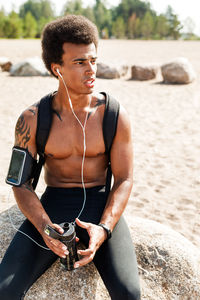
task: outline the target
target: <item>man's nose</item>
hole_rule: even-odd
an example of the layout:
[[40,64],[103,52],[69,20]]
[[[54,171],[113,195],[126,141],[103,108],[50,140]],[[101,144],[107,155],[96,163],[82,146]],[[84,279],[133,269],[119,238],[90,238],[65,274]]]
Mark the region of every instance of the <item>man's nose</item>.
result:
[[86,72],[88,74],[95,74],[97,70],[97,66],[96,63],[94,64],[95,63],[91,64],[93,63],[88,63],[87,69]]

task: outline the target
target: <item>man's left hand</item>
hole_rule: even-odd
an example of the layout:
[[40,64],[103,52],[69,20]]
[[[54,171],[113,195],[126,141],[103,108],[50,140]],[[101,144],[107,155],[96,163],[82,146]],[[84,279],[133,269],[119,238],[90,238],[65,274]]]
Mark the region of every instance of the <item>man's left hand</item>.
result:
[[97,225],[90,223],[81,221],[78,219],[76,219],[76,224],[82,228],[86,229],[88,233],[90,239],[88,248],[84,250],[78,250],[78,254],[79,254],[84,257],[78,261],[74,264],[74,267],[77,268],[85,265],[89,263],[93,260],[94,257],[96,252],[104,241],[107,239],[107,235],[104,229],[101,227]]

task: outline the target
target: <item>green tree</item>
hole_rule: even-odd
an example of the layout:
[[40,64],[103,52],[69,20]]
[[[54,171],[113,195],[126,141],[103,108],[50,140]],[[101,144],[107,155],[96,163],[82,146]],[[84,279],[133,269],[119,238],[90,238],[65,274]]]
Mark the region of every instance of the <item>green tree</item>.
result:
[[10,38],[18,38],[22,37],[23,29],[23,23],[21,19],[19,18],[18,14],[13,11],[12,11],[5,20],[4,25],[4,29],[3,27],[5,37]]
[[183,26],[182,27],[180,20],[179,22],[178,18],[176,14],[175,15],[171,6],[168,6],[165,16],[166,16],[169,26],[169,31],[168,36],[176,40],[177,39],[181,36],[180,30],[181,30]]
[[26,38],[32,38],[36,37],[37,31],[37,23],[35,19],[32,15],[31,12],[27,12],[26,16],[25,14],[24,23],[24,32],[23,36]]
[[[27,13],[31,13],[32,17],[33,17],[37,24],[37,32],[36,34],[34,33],[35,29],[35,24],[34,26],[31,35],[33,35],[36,37],[40,37],[43,28],[46,23],[50,21],[54,18],[54,13],[51,4],[52,3],[48,0],[29,0],[22,5],[21,5],[19,14],[22,19],[23,19],[25,24],[25,20]],[[29,17],[28,23],[32,22],[33,25],[34,21]]]
[[48,0],[40,0],[40,18],[43,17],[48,20],[48,19],[52,19],[55,18],[55,14],[53,9],[52,6],[51,2]]
[[64,7],[64,14],[69,14],[82,15],[83,11],[83,7],[82,0],[70,0],[69,2],[68,0]]
[[4,25],[6,18],[5,12],[3,8],[0,10],[0,36],[1,38],[4,37],[4,26],[6,25]]
[[38,22],[41,17],[42,17],[46,19],[53,18],[54,18],[54,13],[51,4],[51,2],[47,0],[29,0],[22,5],[21,4],[19,15],[21,18],[25,18],[25,14],[26,16],[27,12],[31,12],[32,15]]
[[52,20],[52,18],[47,18],[41,17],[37,23],[37,33],[36,37],[39,38],[41,36],[43,29],[46,24]]
[[136,17],[142,18],[149,9],[150,11],[150,5],[148,2],[146,3],[142,1],[138,0],[122,0],[120,4],[116,7],[116,16],[122,16],[125,22],[126,20],[126,23],[130,16],[132,16],[134,13],[138,16]]
[[89,6],[83,9],[83,13],[81,13],[91,21],[95,23],[95,19],[94,12],[92,7]]
[[137,21],[136,23],[137,17],[135,13],[134,13],[129,17],[128,22],[128,26],[127,30],[128,38],[133,39],[135,37],[136,25]]
[[158,39],[162,39],[167,37],[169,33],[169,26],[166,16],[165,16],[162,14],[156,17],[156,23],[155,28],[154,37]]
[[152,15],[149,11],[147,11],[141,21],[140,30],[142,37],[144,37],[146,39],[150,39],[151,36],[153,32],[154,28],[154,21]]
[[121,16],[117,18],[116,21],[113,22],[112,31],[112,33],[115,38],[124,38],[125,36],[125,24],[123,19]]
[[135,38],[140,38],[141,36],[141,20],[138,18],[136,18],[135,29]]
[[93,8],[95,20],[95,24],[96,24],[100,33],[100,36],[103,36],[105,28],[107,28],[107,30],[110,36],[112,29],[112,17],[111,10],[107,9],[104,3],[104,1],[98,0],[96,0],[96,3],[94,7]]

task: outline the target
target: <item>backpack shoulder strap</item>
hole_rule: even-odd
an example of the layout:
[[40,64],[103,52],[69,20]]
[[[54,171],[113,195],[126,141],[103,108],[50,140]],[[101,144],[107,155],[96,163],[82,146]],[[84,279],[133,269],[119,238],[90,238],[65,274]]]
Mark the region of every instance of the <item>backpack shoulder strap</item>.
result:
[[52,104],[53,94],[51,93],[42,98],[39,103],[38,110],[37,122],[36,141],[37,153],[40,155],[44,156],[44,152],[47,141],[49,134],[51,126],[52,120]]
[[106,93],[101,93],[105,95],[105,102],[106,100],[105,107],[105,111],[103,121],[103,133],[106,152],[110,157],[110,152],[115,135],[116,134],[117,126],[119,111],[120,106],[118,101]]
[[32,185],[34,190],[36,187],[38,182],[42,167],[45,161],[44,154],[45,147],[47,142],[52,122],[52,104],[53,94],[51,93],[42,98],[39,102],[38,109],[37,121],[36,140],[37,153],[39,154],[39,161],[35,170]]
[[112,97],[106,93],[102,93],[105,97],[106,100],[105,109],[103,121],[103,133],[106,152],[108,155],[109,162],[107,172],[106,183],[105,192],[107,196],[110,191],[112,175],[112,173],[110,161],[110,153],[113,141],[116,134],[119,111],[120,107],[119,102]]

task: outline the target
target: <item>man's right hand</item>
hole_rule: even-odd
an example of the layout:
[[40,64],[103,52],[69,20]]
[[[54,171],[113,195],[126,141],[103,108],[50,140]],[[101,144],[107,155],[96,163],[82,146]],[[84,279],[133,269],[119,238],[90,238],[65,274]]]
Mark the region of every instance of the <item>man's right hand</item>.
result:
[[[69,253],[69,251],[67,249],[66,245],[65,245],[60,241],[49,236],[44,232],[43,231],[42,236],[45,242],[49,249],[55,253],[57,255],[63,258],[66,258],[66,255],[70,254]],[[57,224],[51,224],[50,226],[60,233],[61,234],[63,234],[64,230]]]

